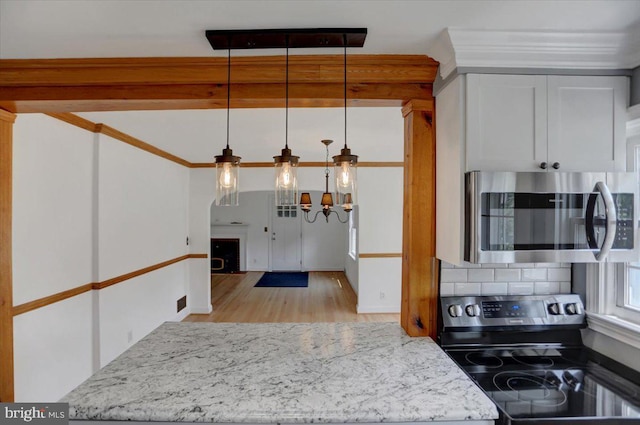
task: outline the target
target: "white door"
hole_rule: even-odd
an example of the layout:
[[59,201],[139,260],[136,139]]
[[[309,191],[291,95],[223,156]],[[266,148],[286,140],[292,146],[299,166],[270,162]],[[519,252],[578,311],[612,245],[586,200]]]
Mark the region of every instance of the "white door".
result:
[[298,206],[274,206],[274,200],[271,196],[271,203],[273,210],[272,215],[271,238],[271,270],[278,271],[301,271],[301,215]]

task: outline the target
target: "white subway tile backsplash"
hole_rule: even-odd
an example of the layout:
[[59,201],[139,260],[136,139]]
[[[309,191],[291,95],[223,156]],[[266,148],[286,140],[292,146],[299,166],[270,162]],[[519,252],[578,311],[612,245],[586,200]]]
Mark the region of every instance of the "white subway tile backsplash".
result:
[[442,282],[440,288],[440,295],[443,296],[452,296],[456,295],[455,292],[455,284],[451,282]]
[[468,279],[467,277],[468,282],[479,282],[494,281],[494,269],[469,269],[468,272]]
[[468,273],[467,269],[441,269],[440,276],[441,282],[467,282],[467,273]]
[[502,282],[517,281],[521,280],[521,269],[495,269],[495,282]]
[[534,293],[534,282],[509,282],[508,285],[508,295],[530,295]]
[[508,282],[483,282],[481,285],[481,291],[482,291],[481,295],[503,295],[507,294],[508,290]]
[[481,267],[484,268],[492,268],[494,269],[507,268],[508,264],[482,264]]
[[549,268],[548,271],[548,279],[551,281],[571,281],[571,268]]
[[459,266],[442,261],[441,266],[441,271],[440,275],[441,285],[440,291],[442,296],[489,295],[520,295],[566,293],[571,293],[571,263],[531,263],[509,264],[473,264],[466,262]]
[[554,268],[559,267],[559,264],[561,263],[535,263],[535,267],[538,268]]
[[547,280],[547,274],[548,268],[526,268],[522,269],[522,273],[521,280],[524,281],[542,281]]
[[469,283],[455,283],[455,296],[476,295],[481,295],[481,282],[471,282]]
[[559,293],[559,282],[534,282],[534,294],[555,294]]
[[535,267],[535,263],[513,263],[508,265],[509,268],[533,268]]

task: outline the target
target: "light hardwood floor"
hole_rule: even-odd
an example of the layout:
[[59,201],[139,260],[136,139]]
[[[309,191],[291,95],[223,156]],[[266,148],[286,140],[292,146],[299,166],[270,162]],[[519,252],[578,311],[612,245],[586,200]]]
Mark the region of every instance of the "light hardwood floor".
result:
[[198,322],[354,322],[399,322],[400,314],[356,314],[356,295],[342,272],[309,272],[309,286],[305,288],[253,288],[264,272],[249,272],[244,274],[211,275],[213,313],[207,315],[199,314],[190,315],[183,321]]

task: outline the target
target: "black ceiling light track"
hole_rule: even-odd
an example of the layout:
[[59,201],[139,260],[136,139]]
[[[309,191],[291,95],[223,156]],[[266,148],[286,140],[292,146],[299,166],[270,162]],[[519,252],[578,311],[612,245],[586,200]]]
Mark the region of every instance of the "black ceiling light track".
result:
[[214,50],[261,49],[302,48],[359,47],[363,47],[367,33],[367,28],[315,28],[311,29],[261,29],[239,30],[206,30],[206,36]]

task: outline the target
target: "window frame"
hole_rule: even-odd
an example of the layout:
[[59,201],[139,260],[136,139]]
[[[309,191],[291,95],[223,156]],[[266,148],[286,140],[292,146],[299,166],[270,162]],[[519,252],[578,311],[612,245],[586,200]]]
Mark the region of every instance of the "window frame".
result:
[[[633,307],[628,305],[629,263],[592,263],[586,265],[586,309],[589,328],[637,348],[640,348],[640,308]],[[637,117],[627,122],[627,170],[638,174],[640,182],[640,104],[629,109],[629,115]]]

